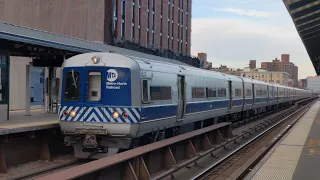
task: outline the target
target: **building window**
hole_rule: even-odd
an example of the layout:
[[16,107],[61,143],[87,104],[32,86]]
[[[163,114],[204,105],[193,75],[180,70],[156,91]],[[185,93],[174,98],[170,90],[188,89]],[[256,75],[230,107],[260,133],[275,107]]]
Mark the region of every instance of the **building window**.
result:
[[150,26],[149,21],[150,23],[150,16],[149,18],[150,15],[148,11],[147,16],[147,28],[148,30]]
[[168,13],[167,11],[168,15],[168,19],[170,19],[170,2],[168,2]]
[[125,23],[123,21],[121,24],[121,36],[124,37],[125,37]]
[[181,12],[181,24],[183,27],[183,12]]
[[168,34],[166,35],[170,36],[170,24],[171,24],[169,20],[167,23],[167,30]]
[[121,33],[122,37],[125,37],[125,0],[122,0],[122,11],[121,12],[122,20]]
[[138,28],[138,34],[139,38],[138,36],[139,42],[140,44],[141,38],[141,30],[142,29]]
[[139,6],[138,11],[138,24],[141,25],[141,11]]
[[181,41],[183,41],[183,27],[181,27],[181,33],[180,31],[181,35]]
[[153,0],[152,9],[152,11],[156,12],[155,11],[155,0]]
[[132,7],[131,11],[132,23],[135,23],[135,7],[134,0],[132,0],[132,4],[131,9]]
[[186,40],[184,41],[188,42],[188,29],[186,29]]
[[155,43],[155,36],[153,31],[152,33],[152,45],[156,44]]
[[188,12],[189,8],[189,0],[187,0],[186,3],[187,4],[186,7],[187,7],[186,12]]
[[152,16],[152,30],[155,30],[155,13],[153,13]]
[[146,43],[147,47],[149,43],[149,35],[147,30],[146,32]]
[[117,0],[113,0],[113,30],[114,32],[117,28]]
[[131,32],[131,39],[134,40],[135,38],[135,30],[134,25],[132,25]]

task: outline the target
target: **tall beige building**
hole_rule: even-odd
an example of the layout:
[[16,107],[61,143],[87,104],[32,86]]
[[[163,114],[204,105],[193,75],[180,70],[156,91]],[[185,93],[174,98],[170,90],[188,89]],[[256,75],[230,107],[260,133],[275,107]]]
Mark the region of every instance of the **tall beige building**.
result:
[[288,81],[290,78],[290,74],[286,72],[264,71],[266,70],[264,70],[260,69],[252,71],[245,69],[244,70],[241,74],[242,77],[246,77],[252,79],[254,79],[266,82],[279,84],[288,86]]
[[294,83],[294,86],[297,87],[298,85],[298,68],[294,63],[290,62],[290,55],[288,54],[282,54],[281,56],[281,60],[277,59],[277,58],[271,61],[273,62],[261,62],[261,69],[267,70],[269,71],[286,72],[290,74],[290,79],[292,79]]

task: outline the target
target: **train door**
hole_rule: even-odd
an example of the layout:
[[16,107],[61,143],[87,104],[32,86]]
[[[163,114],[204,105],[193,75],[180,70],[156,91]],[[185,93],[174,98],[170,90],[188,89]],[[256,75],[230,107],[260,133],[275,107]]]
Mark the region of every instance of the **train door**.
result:
[[185,115],[186,103],[186,88],[185,77],[183,76],[178,75],[178,106],[177,119],[178,121],[183,119],[184,115]]
[[277,99],[277,103],[279,100],[279,87],[277,87],[277,93],[276,91]]
[[269,103],[270,94],[269,90],[269,86],[267,86],[267,103]]
[[252,104],[256,103],[255,102],[255,87],[253,83],[252,86],[252,96],[253,100],[252,98]]
[[102,87],[103,77],[105,77],[104,72],[102,68],[94,68],[90,70],[89,70],[85,73],[86,75],[86,81],[85,86],[86,86],[84,94],[85,94],[85,102],[86,106],[84,109],[84,117],[83,115],[84,121],[84,125],[88,124],[93,125],[92,122],[102,122],[104,121],[103,102],[103,94]]
[[232,95],[232,81],[230,81],[228,82],[229,90],[229,109],[233,108],[232,107],[233,98]]

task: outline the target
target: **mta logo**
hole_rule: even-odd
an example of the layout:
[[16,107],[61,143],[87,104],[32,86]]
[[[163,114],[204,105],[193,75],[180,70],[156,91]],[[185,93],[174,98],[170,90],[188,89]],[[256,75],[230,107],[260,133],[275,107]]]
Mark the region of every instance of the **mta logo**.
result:
[[109,82],[113,82],[114,81],[118,78],[118,74],[116,70],[114,69],[110,69],[106,72],[109,73],[107,75],[107,79]]

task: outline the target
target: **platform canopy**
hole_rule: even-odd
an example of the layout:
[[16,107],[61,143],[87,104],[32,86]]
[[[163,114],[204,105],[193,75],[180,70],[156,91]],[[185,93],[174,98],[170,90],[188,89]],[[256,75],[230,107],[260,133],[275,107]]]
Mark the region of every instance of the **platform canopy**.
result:
[[122,54],[124,55],[137,57],[150,59],[158,61],[174,63],[176,64],[190,66],[190,65],[180,61],[149,54],[139,52],[119,47],[109,45],[97,42],[93,42],[75,38],[68,36],[39,30],[6,23],[4,22],[0,22],[0,53],[4,50],[9,52],[10,56],[35,57],[39,56],[52,58],[58,56],[70,57],[78,54],[90,52],[110,52]]
[[303,41],[304,45],[316,71],[317,75],[320,75],[320,0],[283,0],[284,3],[288,11],[291,16],[297,30],[302,41]]

